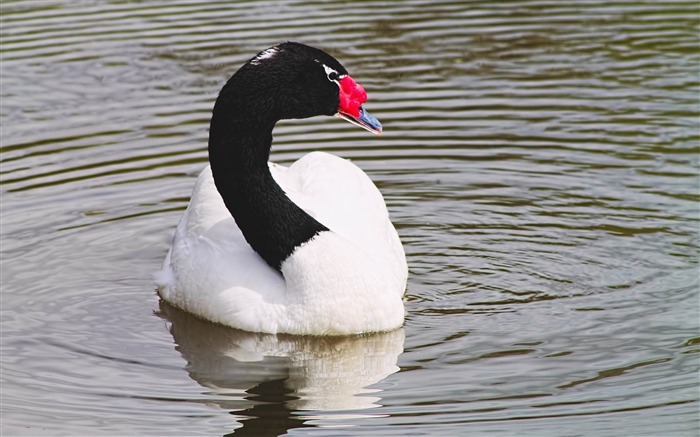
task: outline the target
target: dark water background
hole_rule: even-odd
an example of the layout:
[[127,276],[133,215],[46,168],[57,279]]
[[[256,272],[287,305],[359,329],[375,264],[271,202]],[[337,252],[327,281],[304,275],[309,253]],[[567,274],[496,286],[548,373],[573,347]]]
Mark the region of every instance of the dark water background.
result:
[[[697,436],[699,431],[699,147],[698,6],[696,1],[309,1],[256,2],[4,0],[1,9],[2,350],[2,435],[276,435],[300,435]],[[406,249],[410,267],[406,328],[389,335],[318,340],[250,335],[208,324],[159,305],[150,277],[159,267],[198,172],[205,164],[208,121],[215,96],[224,80],[257,51],[284,40],[296,40],[324,48],[339,58],[369,93],[368,109],[384,123],[385,134],[376,138],[334,118],[281,123],[276,130],[272,159],[287,164],[317,147],[354,160],[381,188]]]

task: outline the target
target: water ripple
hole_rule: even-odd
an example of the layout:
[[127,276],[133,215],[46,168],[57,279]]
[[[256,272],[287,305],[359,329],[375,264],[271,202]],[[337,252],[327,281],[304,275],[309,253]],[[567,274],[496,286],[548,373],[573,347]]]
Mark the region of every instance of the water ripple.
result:
[[[123,434],[221,434],[241,425],[242,433],[259,431],[274,418],[281,434],[302,426],[321,435],[330,425],[368,435],[484,433],[535,435],[590,433],[613,436],[622,428],[631,435],[697,434],[697,333],[699,160],[697,6],[694,2],[520,0],[506,3],[420,0],[344,2],[308,0],[237,2],[89,2],[21,0],[0,5],[1,108],[0,177],[2,208],[3,432],[8,433]],[[312,150],[323,149],[355,161],[383,191],[410,263],[405,350],[397,359],[401,371],[375,383],[372,410],[300,413],[282,380],[258,381],[252,390],[212,390],[206,382],[236,383],[244,376],[226,374],[227,356],[212,352],[184,357],[182,335],[171,336],[169,322],[154,315],[158,305],[150,277],[157,270],[199,170],[205,165],[208,122],[217,91],[234,70],[259,50],[283,40],[299,40],[334,53],[370,94],[366,107],[384,123],[385,133],[375,138],[336,119],[286,120],[276,128],[272,159],[287,165]],[[225,365],[205,379],[191,369],[204,355]],[[202,327],[202,338],[234,338],[214,327]],[[197,337],[184,348],[197,348]]]

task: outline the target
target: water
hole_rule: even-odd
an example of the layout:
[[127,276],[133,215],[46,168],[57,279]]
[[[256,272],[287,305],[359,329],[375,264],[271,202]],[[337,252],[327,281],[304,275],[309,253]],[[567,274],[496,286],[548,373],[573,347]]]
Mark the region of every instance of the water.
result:
[[[90,2],[21,0],[2,4],[2,219],[2,435],[299,435],[698,436],[699,428],[698,166],[699,143],[697,3],[690,1],[661,2],[449,1],[361,2]],[[393,333],[354,338],[312,340],[241,333],[199,321],[160,304],[150,277],[159,267],[199,171],[206,161],[207,119],[222,81],[258,51],[288,38],[331,50],[370,93],[367,108],[383,122],[386,134],[376,138],[340,120],[323,118],[283,123],[276,129],[272,159],[287,164],[317,147],[354,160],[381,188],[406,250],[410,267],[405,328]]]

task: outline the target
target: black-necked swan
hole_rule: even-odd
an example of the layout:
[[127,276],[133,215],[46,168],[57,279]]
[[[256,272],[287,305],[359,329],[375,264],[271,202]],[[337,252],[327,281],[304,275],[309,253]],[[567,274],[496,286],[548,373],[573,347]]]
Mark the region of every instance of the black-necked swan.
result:
[[286,42],[263,51],[242,66],[223,87],[213,108],[208,142],[209,164],[199,175],[189,205],[177,227],[171,248],[156,279],[160,296],[174,306],[210,321],[252,332],[310,335],[340,335],[394,330],[404,324],[403,298],[407,279],[407,265],[403,249],[380,192],[361,169],[349,161],[324,152],[311,152],[287,167],[268,162],[274,125],[280,120],[305,118],[321,115],[336,115],[374,133],[381,133],[381,124],[363,109],[367,94],[336,59],[319,49],[293,42]]

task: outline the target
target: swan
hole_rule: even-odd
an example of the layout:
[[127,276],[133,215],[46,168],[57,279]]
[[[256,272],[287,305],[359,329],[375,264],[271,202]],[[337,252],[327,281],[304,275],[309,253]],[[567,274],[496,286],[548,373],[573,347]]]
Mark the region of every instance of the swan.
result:
[[280,120],[307,118],[320,115],[337,116],[373,133],[382,133],[381,124],[364,109],[367,93],[335,58],[319,49],[295,42],[285,42],[262,51],[242,66],[221,89],[213,108],[208,141],[209,165],[198,175],[188,207],[177,226],[172,243],[156,279],[159,297],[170,304],[203,319],[250,332],[320,336],[389,331],[399,328],[404,322],[403,298],[408,274],[405,253],[379,190],[361,169],[349,161],[325,152],[313,151],[287,167],[268,162],[274,125]]

